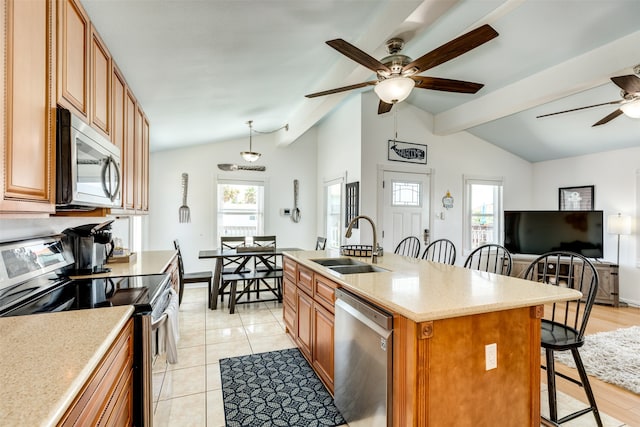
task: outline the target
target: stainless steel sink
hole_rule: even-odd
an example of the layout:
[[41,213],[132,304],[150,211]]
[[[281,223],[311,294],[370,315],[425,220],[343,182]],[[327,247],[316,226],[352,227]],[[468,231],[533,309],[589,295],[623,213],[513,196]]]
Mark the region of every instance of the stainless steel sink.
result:
[[341,257],[339,258],[334,258],[312,259],[311,261],[327,267],[334,266],[365,266],[369,264],[350,258]]
[[342,265],[328,266],[328,268],[338,273],[343,274],[356,274],[378,272],[386,272],[390,271],[379,267],[364,263],[361,265]]

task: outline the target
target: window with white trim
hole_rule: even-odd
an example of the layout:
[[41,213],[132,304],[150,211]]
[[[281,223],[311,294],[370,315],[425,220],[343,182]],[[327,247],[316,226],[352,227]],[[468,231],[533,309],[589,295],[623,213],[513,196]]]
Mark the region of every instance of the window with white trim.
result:
[[465,205],[465,217],[464,224],[465,250],[470,251],[485,244],[492,243],[501,244],[502,240],[503,220],[503,208],[502,204],[503,182],[502,178],[480,178],[464,177]]
[[342,226],[343,208],[342,204],[344,180],[341,178],[325,182],[325,217],[326,249],[333,248],[339,248],[341,244],[342,231],[343,225]]
[[222,236],[252,236],[264,234],[264,207],[265,183],[260,181],[243,181],[219,180],[217,186],[217,241]]

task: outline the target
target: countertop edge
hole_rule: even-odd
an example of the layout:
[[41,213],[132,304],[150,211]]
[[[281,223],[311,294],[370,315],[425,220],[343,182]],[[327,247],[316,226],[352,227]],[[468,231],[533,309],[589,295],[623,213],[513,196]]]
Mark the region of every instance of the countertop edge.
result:
[[51,415],[51,419],[52,425],[57,425],[71,405],[106,354],[125,325],[131,318],[134,311],[134,306],[128,306],[128,309],[114,325],[111,331],[102,343],[96,350],[94,354],[70,386],[66,393],[62,397]]

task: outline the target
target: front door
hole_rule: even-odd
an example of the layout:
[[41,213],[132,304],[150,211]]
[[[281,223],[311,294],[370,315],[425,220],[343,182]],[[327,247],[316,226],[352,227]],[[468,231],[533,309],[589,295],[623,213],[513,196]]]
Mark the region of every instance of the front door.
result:
[[391,171],[385,170],[383,174],[383,227],[382,234],[384,251],[391,253],[402,239],[408,236],[417,236],[424,245],[424,231],[429,229],[429,197],[430,179],[429,174]]

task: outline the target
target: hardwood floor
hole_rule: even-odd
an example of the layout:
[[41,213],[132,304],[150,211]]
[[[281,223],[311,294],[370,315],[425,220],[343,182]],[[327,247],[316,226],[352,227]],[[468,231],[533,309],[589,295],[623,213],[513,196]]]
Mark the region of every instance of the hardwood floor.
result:
[[[640,427],[640,395],[631,392],[624,389],[602,381],[590,375],[590,382],[595,395],[599,410],[623,422],[632,427]],[[587,328],[587,335],[599,332],[610,331],[621,328],[640,325],[640,308],[626,307],[615,308],[606,306],[594,305]],[[586,402],[586,397],[583,389],[568,381],[557,378],[557,389],[581,401]],[[558,363],[556,366],[558,371],[577,377],[577,371]],[[544,379],[545,375],[544,370],[540,375]]]

